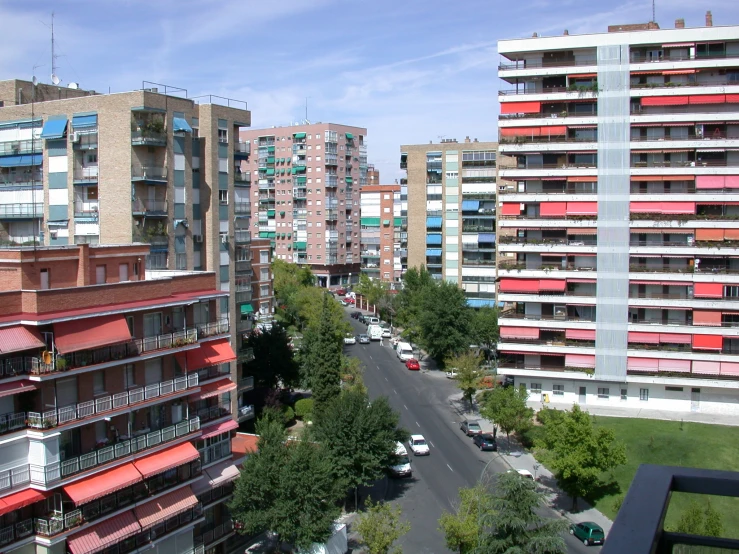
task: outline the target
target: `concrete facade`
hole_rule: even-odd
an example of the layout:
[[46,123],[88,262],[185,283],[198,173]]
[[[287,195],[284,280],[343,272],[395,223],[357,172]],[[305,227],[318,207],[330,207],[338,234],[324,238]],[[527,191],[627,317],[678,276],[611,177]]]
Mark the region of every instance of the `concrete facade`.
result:
[[274,244],[274,256],[278,259],[310,266],[320,286],[329,287],[347,283],[351,274],[356,282],[359,272],[359,188],[367,182],[367,130],[362,128],[326,123],[315,123],[296,126],[241,130],[241,139],[251,146],[251,153],[243,164],[243,170],[251,175],[253,189],[249,203],[253,238],[270,238]]
[[404,219],[401,215],[400,195],[401,185],[367,185],[360,190],[361,236],[361,271],[371,278],[390,283],[398,283],[402,275],[402,260],[406,245],[400,237],[406,230]]

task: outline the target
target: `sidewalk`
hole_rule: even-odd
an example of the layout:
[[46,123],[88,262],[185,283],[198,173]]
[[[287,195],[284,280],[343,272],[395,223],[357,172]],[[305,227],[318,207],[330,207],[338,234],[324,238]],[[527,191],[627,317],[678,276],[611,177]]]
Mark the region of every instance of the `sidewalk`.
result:
[[[508,453],[508,439],[505,433],[499,432],[498,437],[499,452],[498,456],[513,470],[528,470],[539,483],[539,488],[546,493],[549,506],[567,519],[575,523],[586,521],[595,522],[603,528],[607,535],[612,525],[612,521],[580,497],[577,502],[578,509],[575,513],[571,511],[572,499],[559,489],[551,472],[537,461],[533,455],[522,448],[515,438],[511,437],[510,453]],[[481,418],[476,403],[472,411],[468,411],[469,405],[462,399],[461,394],[456,394],[449,398],[449,402],[461,414],[470,419]],[[541,401],[531,406],[535,409],[541,409]]]
[[[685,412],[651,409],[640,409],[580,404],[581,408],[593,415],[608,417],[637,418],[673,421],[680,421],[718,425],[735,426],[739,425],[739,420],[734,415],[716,414],[710,414],[698,412]],[[544,407],[561,410],[568,410],[572,409],[572,404],[551,402],[545,403],[538,401],[529,401],[528,406],[538,411]]]

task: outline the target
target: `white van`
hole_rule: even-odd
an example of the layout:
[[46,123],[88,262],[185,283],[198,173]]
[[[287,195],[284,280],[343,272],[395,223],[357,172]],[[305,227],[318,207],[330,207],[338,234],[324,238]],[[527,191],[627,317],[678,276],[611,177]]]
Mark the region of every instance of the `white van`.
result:
[[380,319],[377,317],[370,317],[369,320],[369,325],[378,325],[378,327],[380,323]]
[[409,359],[413,358],[413,350],[410,344],[406,342],[398,342],[396,349],[396,354],[399,359],[403,362],[407,361]]
[[396,446],[395,455],[398,457],[396,465],[392,465],[388,469],[392,476],[399,477],[410,477],[412,474],[411,463],[405,446],[400,442],[396,442]]
[[371,324],[368,328],[367,333],[371,340],[382,340],[382,329],[379,325],[375,325]]

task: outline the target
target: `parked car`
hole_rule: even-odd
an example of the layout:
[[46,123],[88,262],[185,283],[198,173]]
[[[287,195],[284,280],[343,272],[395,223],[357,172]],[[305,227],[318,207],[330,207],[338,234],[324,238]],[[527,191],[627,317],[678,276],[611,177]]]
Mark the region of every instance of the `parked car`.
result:
[[411,450],[416,456],[423,455],[429,455],[430,451],[429,447],[423,436],[419,434],[414,434],[409,438],[408,444]]
[[359,337],[359,343],[362,344],[368,344],[370,343],[370,339],[368,335],[366,334],[360,334]]
[[342,296],[344,296],[346,293],[346,289],[343,288],[339,288],[334,290],[335,294]]
[[464,420],[460,422],[460,429],[468,436],[472,436],[482,434],[482,430],[477,420]]
[[600,526],[593,522],[583,522],[579,523],[574,523],[570,525],[570,534],[583,541],[584,545],[600,545],[604,544],[605,536],[603,529]]
[[392,334],[390,329],[388,328],[383,328],[382,333],[382,338],[392,338]]
[[492,434],[488,433],[481,433],[473,437],[473,441],[476,446],[481,450],[486,451],[497,451],[497,444],[496,440]]
[[406,449],[402,443],[396,441],[395,460],[395,464],[388,467],[388,470],[393,477],[412,477],[412,470],[409,457]]
[[352,345],[356,344],[356,337],[352,334],[347,334],[344,338],[344,344],[347,345]]
[[410,370],[416,370],[416,371],[420,370],[420,364],[418,360],[414,358],[409,358],[411,359],[406,360],[405,364],[407,369]]
[[355,305],[356,301],[355,298],[347,296],[345,296],[343,300],[345,302],[348,304]]
[[457,375],[457,371],[456,368],[451,368],[450,370],[446,372],[446,377],[449,379],[456,379]]
[[366,323],[366,317],[364,314],[360,313],[359,314],[357,317],[357,320],[361,323],[367,324]]
[[[530,479],[530,480],[534,481],[534,477],[531,473],[530,471],[523,469],[518,469],[520,470],[515,470],[520,476],[526,479]],[[511,469],[512,470],[508,470],[509,473],[515,471]]]
[[355,311],[350,314],[352,318],[357,319],[359,319],[359,316],[362,315],[361,312],[357,311]]

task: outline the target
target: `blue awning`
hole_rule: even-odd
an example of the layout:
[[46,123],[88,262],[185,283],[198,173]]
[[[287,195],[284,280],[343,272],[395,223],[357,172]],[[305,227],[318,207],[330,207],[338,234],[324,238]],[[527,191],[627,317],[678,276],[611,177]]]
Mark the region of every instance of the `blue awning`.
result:
[[427,249],[426,252],[426,256],[434,257],[438,257],[442,256],[442,249]]
[[440,217],[427,217],[427,219],[426,224],[427,228],[441,228],[442,226],[442,218]]
[[496,234],[494,233],[480,233],[478,236],[478,243],[494,243],[496,239]]
[[462,211],[474,211],[476,212],[479,208],[480,201],[476,200],[463,200],[462,205]]
[[72,125],[73,129],[88,128],[97,127],[97,115],[73,116]]
[[28,154],[24,155],[18,155],[14,156],[0,157],[0,167],[11,167],[28,166],[41,165],[43,157],[42,154]]
[[44,124],[43,129],[41,134],[41,138],[46,139],[59,139],[65,136],[68,120],[66,119],[57,119],[48,121]]
[[181,132],[192,133],[192,129],[191,127],[184,118],[174,117],[173,120],[173,132]]
[[467,301],[468,306],[474,308],[491,307],[495,307],[495,299],[472,298],[468,298]]
[[428,234],[426,238],[428,239],[426,241],[427,245],[441,245],[442,243],[442,235],[440,234]]

